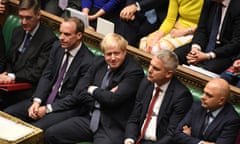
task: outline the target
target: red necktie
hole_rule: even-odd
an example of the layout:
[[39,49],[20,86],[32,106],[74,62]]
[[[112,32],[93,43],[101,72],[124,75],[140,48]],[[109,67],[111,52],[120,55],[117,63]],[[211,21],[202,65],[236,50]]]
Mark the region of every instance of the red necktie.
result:
[[148,110],[147,117],[142,130],[141,135],[138,139],[136,143],[137,144],[139,144],[142,139],[144,136],[149,123],[152,115],[154,106],[158,97],[159,97],[160,87],[156,87],[155,89],[155,93],[153,97],[149,107]]

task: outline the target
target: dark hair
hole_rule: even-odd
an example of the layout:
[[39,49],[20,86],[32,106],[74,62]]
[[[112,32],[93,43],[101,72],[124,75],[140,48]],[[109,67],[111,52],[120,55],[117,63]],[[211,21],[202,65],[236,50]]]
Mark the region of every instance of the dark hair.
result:
[[67,22],[74,22],[76,25],[76,33],[79,32],[84,33],[84,29],[85,29],[83,21],[76,17],[67,17],[69,18],[64,18],[64,21]]
[[40,7],[40,1],[38,0],[20,0],[19,9],[20,10],[27,10],[33,8],[34,10],[34,12],[35,14],[39,12],[41,8]]

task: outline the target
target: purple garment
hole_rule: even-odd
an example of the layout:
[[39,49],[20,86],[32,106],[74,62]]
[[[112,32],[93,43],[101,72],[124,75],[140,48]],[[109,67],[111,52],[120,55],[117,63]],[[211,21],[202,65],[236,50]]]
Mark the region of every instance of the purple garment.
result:
[[122,0],[82,0],[82,8],[86,8],[91,9],[93,7],[100,9],[102,9],[106,12],[108,12],[115,9],[116,8],[120,5],[121,1]]

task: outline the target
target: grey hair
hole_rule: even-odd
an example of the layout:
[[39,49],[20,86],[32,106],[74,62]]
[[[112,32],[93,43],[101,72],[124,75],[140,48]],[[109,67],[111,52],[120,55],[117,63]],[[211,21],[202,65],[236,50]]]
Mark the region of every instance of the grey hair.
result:
[[175,72],[177,67],[179,63],[177,55],[173,52],[169,50],[164,49],[159,51],[155,53],[154,52],[154,56],[155,56],[164,63],[164,67],[168,70],[173,70],[171,71]]

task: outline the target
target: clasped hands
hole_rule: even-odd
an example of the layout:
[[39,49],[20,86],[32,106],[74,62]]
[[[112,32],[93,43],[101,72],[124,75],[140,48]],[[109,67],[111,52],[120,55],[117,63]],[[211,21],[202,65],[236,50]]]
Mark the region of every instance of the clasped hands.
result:
[[135,18],[135,13],[137,10],[137,8],[135,4],[130,4],[132,5],[129,5],[124,8],[123,7],[123,11],[122,9],[120,13],[120,17],[122,20],[126,20],[126,21],[130,20],[134,20]]
[[15,83],[15,79],[9,76],[7,72],[4,72],[0,74],[0,84],[8,84]]
[[201,51],[197,48],[196,47],[192,47],[191,51],[188,53],[186,57],[187,61],[188,64],[197,65],[201,63],[203,61],[208,59],[208,58],[207,54]]
[[33,104],[29,107],[28,112],[29,117],[35,120],[39,119],[45,116],[46,114],[46,106],[39,106],[41,105],[37,102],[33,102]]

